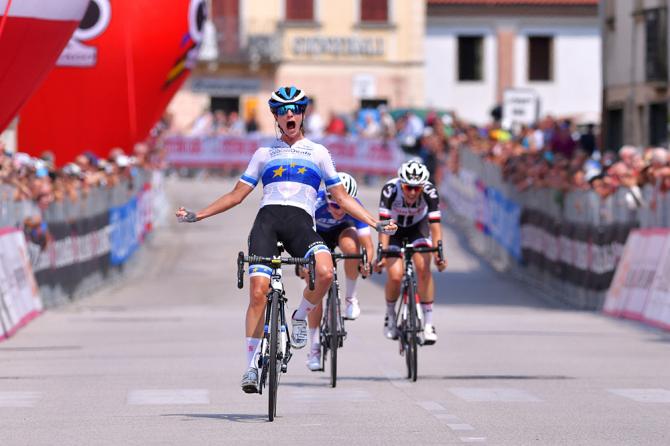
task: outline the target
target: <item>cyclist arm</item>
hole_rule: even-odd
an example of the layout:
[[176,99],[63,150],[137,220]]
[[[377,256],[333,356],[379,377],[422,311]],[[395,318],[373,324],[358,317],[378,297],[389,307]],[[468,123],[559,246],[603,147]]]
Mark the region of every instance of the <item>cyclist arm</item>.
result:
[[217,199],[207,207],[196,213],[196,217],[198,221],[218,214],[226,211],[239,204],[253,191],[252,187],[238,180],[233,190]]
[[[242,202],[254,188],[238,180],[233,190],[219,198],[205,208],[195,213],[195,221],[199,221],[204,219],[226,211]],[[177,218],[182,218],[186,217],[189,211],[183,207],[180,207],[176,213]]]
[[[328,191],[333,197],[339,206],[348,214],[374,228],[376,228],[377,224],[379,221],[370,214],[366,209],[347,193],[341,184],[339,184],[330,187]],[[395,228],[395,224],[389,225]]]
[[[429,228],[432,241],[433,247],[437,247],[442,238],[441,215],[439,208],[439,197],[436,188],[430,183],[424,187],[424,198],[428,204],[428,213],[427,217],[429,222]],[[440,261],[437,253],[434,253],[434,261],[439,271],[442,271],[446,268],[447,264],[446,256]]]

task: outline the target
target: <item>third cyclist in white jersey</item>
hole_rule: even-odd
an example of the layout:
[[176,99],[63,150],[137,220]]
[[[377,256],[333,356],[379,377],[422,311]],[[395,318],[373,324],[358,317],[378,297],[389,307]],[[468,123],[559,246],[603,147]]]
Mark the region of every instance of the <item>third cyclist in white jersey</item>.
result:
[[[424,246],[437,246],[442,237],[438,190],[429,180],[429,173],[426,166],[416,161],[410,161],[403,164],[398,170],[398,176],[387,182],[382,188],[379,213],[380,218],[393,219],[399,227],[398,231],[392,236],[380,234],[379,239],[384,249],[400,249],[405,239],[415,247]],[[423,341],[425,345],[433,344],[438,340],[433,321],[434,286],[430,266],[431,255],[426,253],[415,253],[413,259],[418,280],[418,292],[424,317]],[[402,277],[404,272],[402,260],[398,258],[383,258],[376,266],[377,271],[386,266],[388,273],[388,278],[385,288],[385,295],[387,308],[384,327],[384,335],[390,339],[397,339],[395,324],[395,305],[400,293]],[[440,261],[435,253],[435,263],[439,271],[443,271],[447,266],[446,259]]]

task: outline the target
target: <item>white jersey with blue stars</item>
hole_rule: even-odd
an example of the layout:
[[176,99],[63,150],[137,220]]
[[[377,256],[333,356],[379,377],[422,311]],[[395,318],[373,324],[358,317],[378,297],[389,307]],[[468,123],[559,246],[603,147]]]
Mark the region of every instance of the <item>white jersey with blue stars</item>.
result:
[[263,196],[260,207],[268,205],[285,205],[298,207],[304,210],[313,217],[318,191],[323,180],[327,189],[337,185],[341,183],[330,154],[324,146],[303,138],[291,146],[278,139],[271,147],[261,147],[257,149],[240,181],[252,187],[256,186],[260,180],[263,184]]

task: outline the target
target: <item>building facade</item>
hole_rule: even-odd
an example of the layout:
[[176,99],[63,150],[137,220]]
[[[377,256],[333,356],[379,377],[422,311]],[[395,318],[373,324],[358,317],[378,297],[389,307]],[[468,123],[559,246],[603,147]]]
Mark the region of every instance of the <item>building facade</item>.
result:
[[262,131],[271,131],[274,122],[266,107],[268,97],[273,89],[282,85],[295,85],[307,91],[315,102],[315,109],[326,119],[331,112],[349,112],[365,106],[374,106],[384,103],[391,107],[423,106],[424,102],[424,60],[425,2],[413,0],[355,0],[337,1],[315,0],[211,0],[211,20],[215,29],[215,56],[197,66],[187,85],[171,105],[171,109],[184,116],[196,115],[204,108],[240,111],[243,116],[255,115]]
[[427,15],[425,49],[426,70],[425,75],[426,105],[453,111],[467,121],[483,124],[491,120],[491,110],[501,103],[506,89],[532,90],[539,101],[539,114],[574,118],[581,122],[599,121],[602,103],[601,44],[597,0],[427,0]]
[[668,63],[670,49],[668,43],[668,11],[670,0],[604,0],[601,9],[601,19],[604,61],[603,68],[604,90],[603,122],[605,129],[605,146],[613,151],[624,144],[647,146],[668,145],[668,101],[670,101]]

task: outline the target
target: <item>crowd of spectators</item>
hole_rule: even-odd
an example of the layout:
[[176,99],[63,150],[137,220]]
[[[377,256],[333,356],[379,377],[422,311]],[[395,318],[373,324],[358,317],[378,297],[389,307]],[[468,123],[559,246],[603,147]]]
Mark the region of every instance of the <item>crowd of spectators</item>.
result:
[[[665,147],[637,147],[626,145],[616,152],[602,150],[600,139],[593,124],[577,125],[570,119],[547,116],[531,126],[521,126],[512,131],[502,129],[498,120],[486,126],[476,126],[463,122],[453,114],[428,110],[422,112],[390,110],[384,105],[358,110],[351,113],[331,113],[326,120],[321,115],[313,104],[306,113],[305,130],[308,137],[317,139],[329,135],[369,138],[394,139],[409,157],[420,157],[429,168],[433,182],[440,184],[446,169],[457,170],[459,164],[457,148],[465,147],[501,168],[505,179],[510,182],[520,191],[535,188],[549,187],[561,192],[592,189],[604,199],[622,186],[631,190],[630,206],[643,206],[640,189],[646,185],[653,185],[656,191],[663,193],[670,190],[670,155]],[[234,112],[227,113],[218,111],[205,113],[195,121],[191,131],[193,135],[239,135],[259,130],[254,117],[245,122]]]
[[138,169],[145,169],[162,167],[164,157],[160,149],[152,149],[148,144],[142,143],[135,145],[132,156],[128,156],[121,148],[113,148],[105,159],[90,152],[85,152],[61,167],[57,167],[55,156],[52,152],[46,151],[36,158],[26,153],[10,151],[4,143],[0,140],[0,221],[8,225],[10,202],[20,203],[23,221],[14,222],[23,225],[27,235],[40,245],[46,244],[46,225],[43,220],[43,214],[52,203],[70,202],[75,203],[88,196],[92,189],[103,188],[112,188],[122,183],[131,191]]

